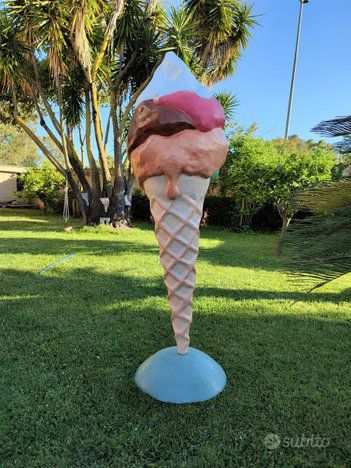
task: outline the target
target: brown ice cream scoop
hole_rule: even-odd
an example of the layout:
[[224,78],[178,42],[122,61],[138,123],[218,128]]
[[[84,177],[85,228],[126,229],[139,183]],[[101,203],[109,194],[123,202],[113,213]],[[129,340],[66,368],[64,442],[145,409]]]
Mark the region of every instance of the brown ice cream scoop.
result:
[[142,187],[146,179],[154,176],[165,175],[167,179],[167,185],[166,189],[167,195],[170,199],[175,199],[179,193],[178,184],[178,179],[180,174],[195,175],[206,178],[210,177],[213,173],[221,167],[225,161],[228,149],[228,144],[223,129],[217,128],[207,132],[191,129],[184,130],[169,136],[156,135],[154,134],[150,136],[140,145],[135,148],[131,154],[131,160],[134,173]]
[[165,107],[157,104],[152,100],[145,100],[137,108],[135,112],[129,129],[128,138],[128,151],[129,153],[134,150],[137,146],[143,143],[152,134],[167,136],[181,131],[185,129],[191,129],[195,128],[192,121],[192,118],[180,110]]

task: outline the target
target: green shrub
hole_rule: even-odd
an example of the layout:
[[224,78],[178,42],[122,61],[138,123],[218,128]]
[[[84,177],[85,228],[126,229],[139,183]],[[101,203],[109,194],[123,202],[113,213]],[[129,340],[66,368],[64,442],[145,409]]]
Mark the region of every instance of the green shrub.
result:
[[54,211],[60,211],[63,204],[65,179],[61,174],[48,163],[44,163],[42,167],[38,168],[32,168],[20,177],[20,182],[22,185],[23,189],[20,193],[21,197],[31,200],[38,198],[44,203],[45,209],[51,209]]

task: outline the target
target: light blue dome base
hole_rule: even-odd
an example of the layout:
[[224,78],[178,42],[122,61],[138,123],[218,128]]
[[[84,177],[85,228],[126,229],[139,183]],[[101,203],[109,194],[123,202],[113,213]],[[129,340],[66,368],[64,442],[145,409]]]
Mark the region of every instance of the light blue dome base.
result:
[[173,346],[161,350],[151,356],[142,363],[135,374],[135,383],[142,391],[159,401],[178,404],[192,403],[209,400],[217,395],[223,390],[226,383],[226,374],[220,365],[212,358],[200,350],[190,347],[188,353],[183,355],[177,353],[177,348]]

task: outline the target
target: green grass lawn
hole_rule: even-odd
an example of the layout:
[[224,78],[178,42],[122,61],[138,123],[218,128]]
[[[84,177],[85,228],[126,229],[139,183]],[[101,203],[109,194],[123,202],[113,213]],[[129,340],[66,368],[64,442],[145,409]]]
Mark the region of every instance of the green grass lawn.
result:
[[[209,229],[203,230],[194,305],[192,345],[212,355],[226,370],[229,383],[217,399],[201,404],[177,406],[162,404],[141,393],[133,384],[133,374],[140,363],[159,349],[173,344],[170,317],[155,238],[150,227],[143,226],[117,233],[76,229],[70,233],[64,232],[59,218],[44,217],[39,212],[0,210],[0,468],[175,467],[351,467],[351,339],[351,280],[350,275],[309,296],[294,287],[280,270],[282,261],[271,254],[276,236],[265,234],[238,234]],[[279,448],[272,450],[265,446],[264,439],[271,432],[282,439]],[[71,253],[76,254],[52,270],[40,273],[46,266]]]

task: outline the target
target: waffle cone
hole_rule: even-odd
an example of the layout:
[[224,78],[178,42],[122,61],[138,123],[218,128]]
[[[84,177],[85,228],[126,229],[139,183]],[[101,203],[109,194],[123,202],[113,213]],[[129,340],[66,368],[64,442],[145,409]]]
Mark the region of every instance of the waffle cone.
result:
[[183,354],[187,352],[190,340],[189,333],[192,320],[192,301],[195,284],[195,263],[198,255],[199,227],[201,220],[204,200],[209,184],[209,180],[198,176],[180,175],[178,182],[179,194],[174,200],[167,198],[167,180],[165,176],[157,176],[148,178],[143,185],[150,202],[150,207],[155,223],[155,232],[160,248],[160,260],[165,272],[164,280],[168,291],[168,299],[172,313],[172,324],[178,352]]

